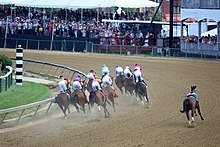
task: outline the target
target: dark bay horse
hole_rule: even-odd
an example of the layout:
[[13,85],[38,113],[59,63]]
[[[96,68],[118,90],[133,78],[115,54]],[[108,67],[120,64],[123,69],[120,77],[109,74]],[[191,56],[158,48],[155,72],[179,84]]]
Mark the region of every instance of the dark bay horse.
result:
[[[134,92],[136,84],[134,79],[132,78],[134,77],[129,77],[131,78],[125,79],[125,93],[128,93],[129,92],[131,95],[134,95]],[[128,92],[127,92],[127,91],[128,91]]]
[[109,117],[110,115],[110,114],[107,109],[107,100],[106,96],[104,96],[102,95],[100,90],[95,90],[97,91],[91,91],[89,97],[89,102],[92,108],[93,108],[94,104],[96,103],[98,106],[99,111],[101,110],[100,107],[101,106],[103,107],[104,111],[105,118]]
[[120,73],[120,75],[116,77],[115,82],[116,86],[118,87],[122,94],[123,94],[123,89],[122,89],[125,85],[125,79],[124,75],[121,75]]
[[[196,108],[198,110],[198,114],[200,115],[201,120],[204,120],[204,118],[203,118],[201,113],[199,104],[196,102],[194,97],[192,96],[188,96],[190,97],[186,97],[183,102],[183,111],[179,111],[183,113],[185,112],[186,114],[186,116],[190,126],[191,126],[194,121],[195,121],[194,117],[196,112]],[[192,117],[190,121],[189,112],[190,110],[191,112],[191,117]]]
[[86,86],[85,88],[86,84],[85,86],[85,81],[82,81],[82,90],[77,90],[73,91],[70,95],[70,100],[71,104],[73,104],[78,112],[79,112],[80,107],[79,109],[78,105],[79,105],[84,113],[85,115],[85,104],[88,104],[89,106],[89,103],[86,96],[85,92]]
[[111,101],[114,111],[116,112],[115,105],[115,98],[119,96],[117,95],[115,90],[110,86],[106,86],[108,87],[103,87],[103,89],[106,94],[107,99]]
[[92,82],[94,81],[90,79],[87,84],[86,88],[89,93],[94,90],[92,88]]
[[59,94],[55,96],[55,100],[54,103],[57,103],[61,109],[64,114],[65,118],[66,119],[67,119],[66,110],[68,109],[69,114],[70,112],[69,106],[70,102],[70,95],[68,93],[64,93],[63,92],[59,93]]
[[143,105],[144,105],[144,103],[143,98],[147,104],[148,102],[149,104],[149,101],[147,93],[147,85],[142,82],[138,82],[137,84],[136,82],[135,90],[136,98],[138,95],[140,99]]

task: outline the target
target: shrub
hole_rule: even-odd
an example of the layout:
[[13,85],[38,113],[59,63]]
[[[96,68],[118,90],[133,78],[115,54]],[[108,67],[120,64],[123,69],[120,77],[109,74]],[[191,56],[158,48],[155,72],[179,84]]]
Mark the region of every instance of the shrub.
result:
[[0,53],[0,64],[2,64],[1,69],[2,70],[6,69],[5,68],[5,66],[12,66],[12,60],[8,57],[4,55],[1,55]]

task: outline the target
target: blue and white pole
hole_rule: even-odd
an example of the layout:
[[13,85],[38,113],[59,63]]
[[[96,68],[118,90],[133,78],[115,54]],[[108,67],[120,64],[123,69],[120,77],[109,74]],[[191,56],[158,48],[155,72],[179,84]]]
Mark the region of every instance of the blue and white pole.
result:
[[21,45],[18,45],[18,48],[16,48],[16,85],[22,85],[23,73],[23,48],[21,48]]

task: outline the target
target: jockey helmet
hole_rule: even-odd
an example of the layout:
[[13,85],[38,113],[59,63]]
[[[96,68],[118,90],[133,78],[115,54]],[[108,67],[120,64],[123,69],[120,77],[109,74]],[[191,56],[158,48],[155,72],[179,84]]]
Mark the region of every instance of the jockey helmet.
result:
[[67,85],[71,84],[70,83],[69,79],[68,78],[64,78],[64,80],[65,80]]
[[138,66],[138,64],[133,65],[136,66]]
[[102,67],[106,67],[106,64],[103,64]]
[[94,73],[94,70],[90,70],[91,73]]
[[117,64],[116,68],[120,67],[118,66]]
[[126,65],[126,69],[129,69],[131,67],[127,66]]

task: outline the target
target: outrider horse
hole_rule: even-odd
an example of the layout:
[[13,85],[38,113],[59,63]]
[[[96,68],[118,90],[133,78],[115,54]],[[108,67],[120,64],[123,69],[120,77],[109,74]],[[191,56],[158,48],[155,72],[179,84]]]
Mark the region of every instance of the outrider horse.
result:
[[[195,121],[194,117],[196,112],[196,108],[198,110],[198,114],[200,115],[201,120],[204,120],[204,118],[203,118],[201,113],[199,104],[197,103],[196,102],[194,97],[192,96],[188,96],[190,97],[186,97],[183,102],[183,111],[179,111],[183,113],[185,112],[186,114],[186,116],[190,126],[191,126],[194,121]],[[190,121],[189,112],[190,110],[191,112],[191,117],[192,117]]]
[[121,75],[120,73],[120,75],[116,77],[115,82],[116,86],[118,87],[122,94],[123,94],[123,89],[122,89],[125,85],[125,79],[124,75]]
[[96,103],[98,106],[99,111],[101,110],[100,107],[101,106],[103,107],[104,111],[105,118],[109,117],[110,115],[110,114],[107,109],[107,100],[106,96],[103,95],[100,90],[95,90],[94,92],[94,90],[90,92],[89,98],[89,102],[92,108],[93,108],[94,104]]
[[116,112],[115,105],[115,100],[114,99],[119,96],[117,95],[115,90],[110,86],[104,87],[103,85],[103,89],[106,94],[107,99],[111,101],[114,111]]
[[143,105],[144,105],[144,103],[143,98],[147,104],[148,102],[149,104],[149,101],[147,93],[147,85],[146,84],[142,82],[138,82],[137,84],[136,82],[135,90],[136,98],[138,95],[140,99]]

